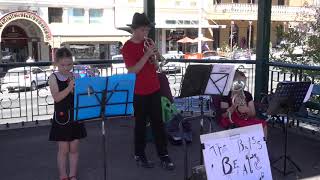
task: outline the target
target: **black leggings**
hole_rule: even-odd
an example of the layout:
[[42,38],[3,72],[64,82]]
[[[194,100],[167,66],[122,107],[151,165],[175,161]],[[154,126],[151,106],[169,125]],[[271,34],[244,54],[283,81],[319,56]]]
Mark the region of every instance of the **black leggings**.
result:
[[135,127],[134,135],[135,151],[135,155],[145,155],[146,139],[146,124],[148,118],[151,124],[153,135],[155,139],[155,143],[157,150],[159,156],[163,156],[168,154],[167,147],[167,143],[165,131],[164,124],[162,120],[161,101],[160,90],[154,93],[149,95],[136,95],[135,93],[134,100],[134,105]]

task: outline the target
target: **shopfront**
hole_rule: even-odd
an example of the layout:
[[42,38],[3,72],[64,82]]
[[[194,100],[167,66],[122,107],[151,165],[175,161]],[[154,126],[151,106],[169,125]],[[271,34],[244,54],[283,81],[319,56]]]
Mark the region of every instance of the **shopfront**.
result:
[[52,38],[51,32],[48,26],[44,20],[36,14],[32,12],[26,11],[17,11],[4,14],[0,19],[0,25],[1,57],[1,63],[20,62],[25,62],[28,58],[32,58],[36,61],[50,60],[49,54],[51,46]]

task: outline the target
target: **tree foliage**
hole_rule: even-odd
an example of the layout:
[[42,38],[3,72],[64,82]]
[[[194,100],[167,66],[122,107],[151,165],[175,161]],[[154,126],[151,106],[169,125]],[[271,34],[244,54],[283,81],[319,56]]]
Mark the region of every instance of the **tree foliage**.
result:
[[298,14],[296,19],[297,21],[293,28],[289,28],[288,31],[283,32],[283,28],[277,27],[275,30],[277,37],[282,40],[278,47],[279,47],[275,52],[271,52],[271,61],[277,61],[284,62],[292,64],[311,65],[320,65],[320,8],[308,6],[303,9],[307,9],[307,11],[303,11],[302,13]]

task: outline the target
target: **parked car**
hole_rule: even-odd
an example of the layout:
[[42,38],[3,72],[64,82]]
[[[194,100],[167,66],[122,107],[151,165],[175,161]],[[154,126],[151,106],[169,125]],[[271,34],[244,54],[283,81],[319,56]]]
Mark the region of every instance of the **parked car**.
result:
[[123,74],[127,73],[127,68],[126,70],[125,64],[123,58],[124,57],[121,54],[117,55],[112,56],[111,60],[114,61],[121,61],[116,63],[114,62],[112,62],[111,67],[112,74]]
[[179,52],[174,51],[170,51],[166,54],[162,54],[162,56],[166,59],[180,59],[184,58],[184,54],[181,52],[177,53]]
[[203,52],[203,54],[202,59],[215,60],[226,60],[226,58],[218,55],[219,54],[215,51],[207,51]]
[[2,63],[6,63],[15,62],[15,54],[9,52],[3,51],[2,52],[2,57],[1,61]]
[[17,68],[9,69],[3,79],[3,84],[1,89],[8,89],[9,93],[15,90],[20,90],[21,88],[25,89],[36,90],[39,86],[47,84],[49,75],[39,67],[21,67]]
[[170,62],[168,63],[162,67],[162,72],[166,73],[167,74],[174,74],[181,73],[181,66],[178,64],[182,64],[180,63]]
[[233,60],[251,60],[251,52],[248,50],[242,50],[238,49],[240,50],[234,50],[232,55],[231,58]]
[[113,69],[118,68],[125,68],[125,65],[123,60],[123,56],[121,54],[119,55],[112,56],[111,60],[113,61],[117,60],[118,61],[122,61],[120,63],[116,63],[112,62],[111,66]]
[[93,77],[100,76],[100,71],[96,68],[92,68],[91,66],[87,65],[74,65],[73,70],[73,72],[79,74],[81,78],[82,77]]

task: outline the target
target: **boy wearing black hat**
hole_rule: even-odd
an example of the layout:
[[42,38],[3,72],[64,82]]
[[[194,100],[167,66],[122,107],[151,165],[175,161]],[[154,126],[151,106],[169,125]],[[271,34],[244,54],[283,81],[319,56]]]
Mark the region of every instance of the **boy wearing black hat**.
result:
[[150,161],[148,161],[145,154],[146,140],[146,122],[149,117],[155,141],[157,152],[160,158],[162,167],[168,170],[174,170],[174,165],[168,155],[167,146],[167,141],[165,133],[161,110],[160,85],[156,71],[158,67],[153,63],[149,62],[151,58],[158,54],[156,48],[153,43],[151,46],[145,47],[144,46],[145,37],[147,37],[150,29],[155,23],[151,23],[145,14],[135,13],[132,20],[132,24],[127,26],[130,26],[133,34],[130,40],[125,43],[121,51],[127,68],[129,73],[136,73],[136,79],[134,101],[134,106],[135,126],[134,133],[135,155],[135,159],[140,166],[147,168],[153,168],[154,164]]

